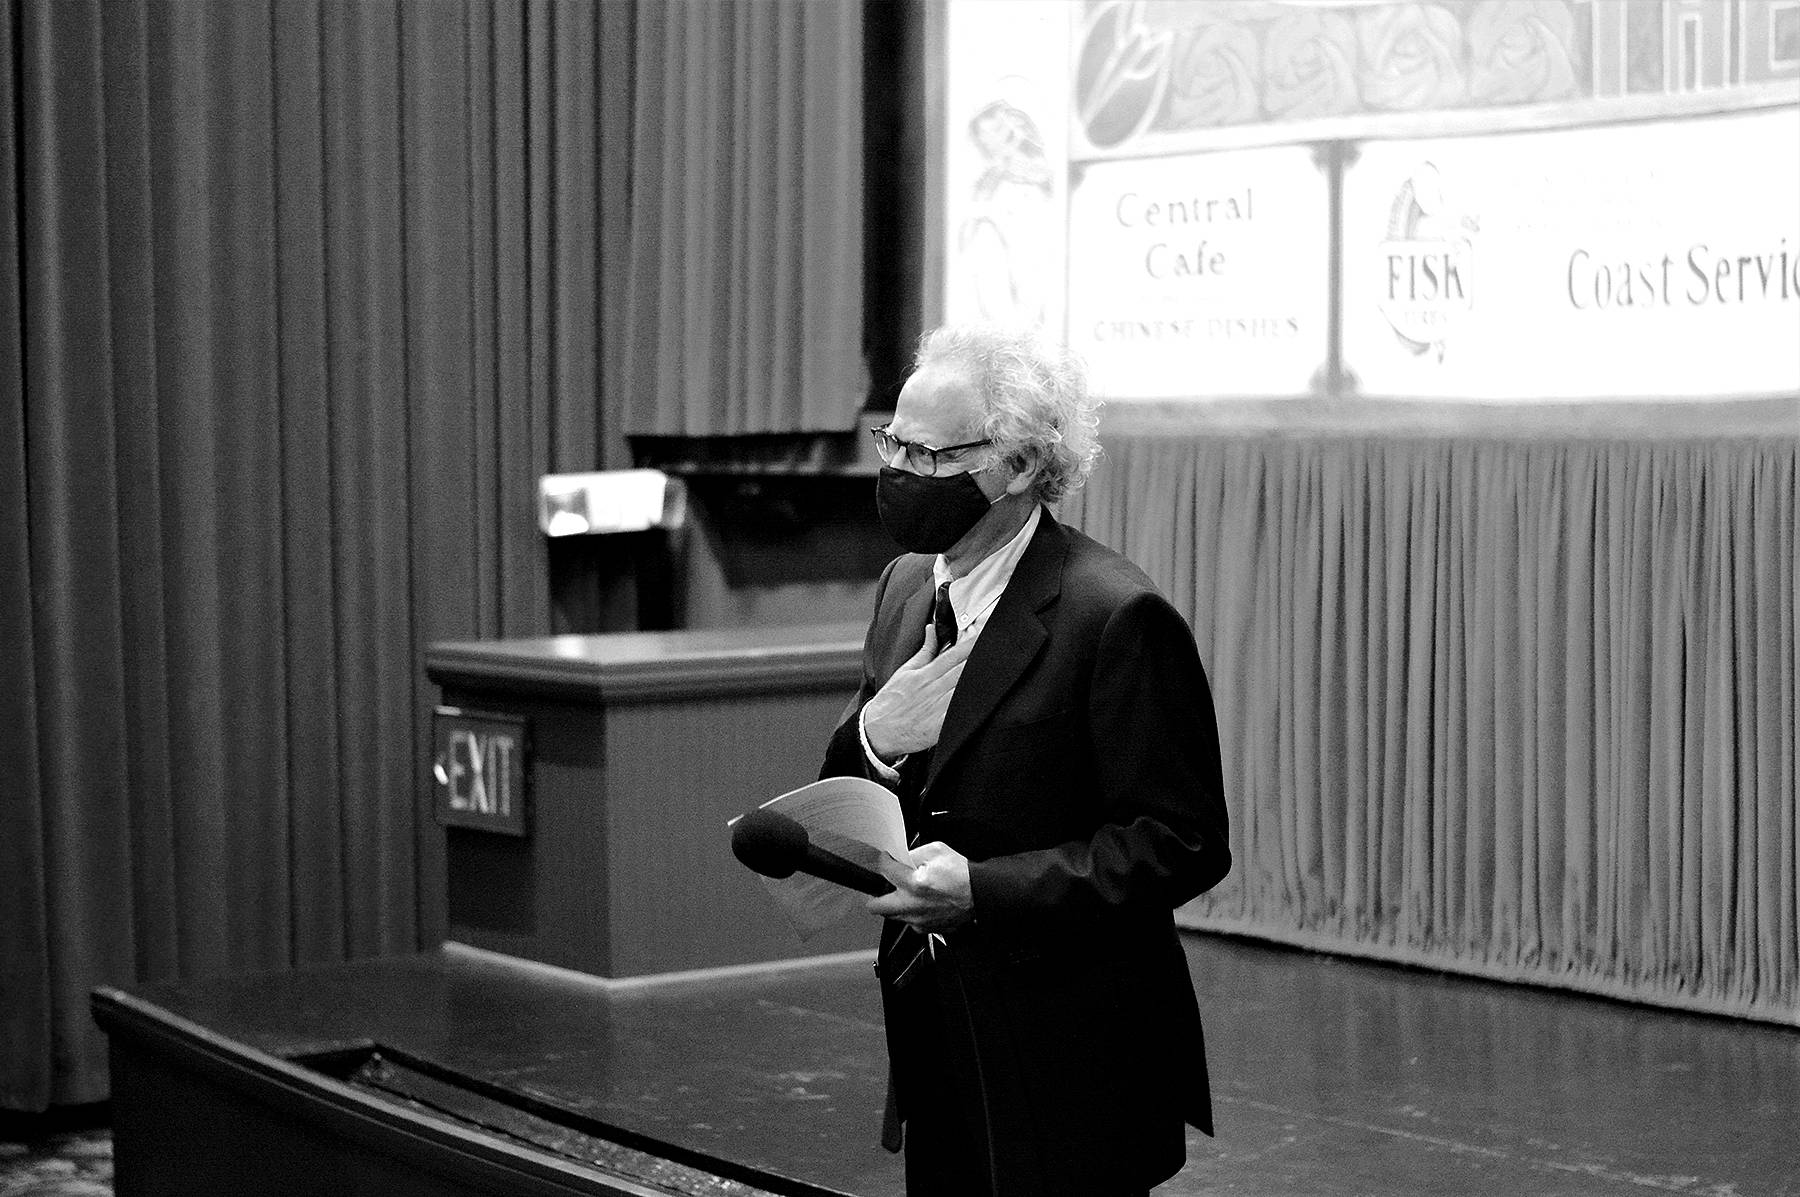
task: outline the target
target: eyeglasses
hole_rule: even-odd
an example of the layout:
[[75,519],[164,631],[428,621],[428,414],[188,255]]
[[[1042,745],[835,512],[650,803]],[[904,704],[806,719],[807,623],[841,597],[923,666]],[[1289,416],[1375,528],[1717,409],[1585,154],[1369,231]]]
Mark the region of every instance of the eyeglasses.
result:
[[951,446],[935,447],[899,439],[891,434],[886,425],[869,429],[883,462],[891,462],[896,451],[904,451],[904,463],[914,473],[927,477],[936,476],[940,463],[940,455],[956,453],[990,445],[991,439],[983,439]]

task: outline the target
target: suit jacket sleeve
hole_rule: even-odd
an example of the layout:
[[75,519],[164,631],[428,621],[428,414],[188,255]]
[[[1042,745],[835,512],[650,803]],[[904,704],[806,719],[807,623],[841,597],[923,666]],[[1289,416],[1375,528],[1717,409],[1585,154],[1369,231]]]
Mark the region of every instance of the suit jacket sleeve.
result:
[[1096,647],[1085,712],[1096,780],[1099,825],[1091,837],[1048,848],[994,856],[970,866],[975,913],[980,924],[1000,933],[1050,930],[1054,925],[1152,909],[1165,912],[1212,887],[1229,871],[1230,859],[1216,722],[1210,691],[1190,629],[1170,604],[1155,591],[1140,591],[1126,598],[1106,618]]

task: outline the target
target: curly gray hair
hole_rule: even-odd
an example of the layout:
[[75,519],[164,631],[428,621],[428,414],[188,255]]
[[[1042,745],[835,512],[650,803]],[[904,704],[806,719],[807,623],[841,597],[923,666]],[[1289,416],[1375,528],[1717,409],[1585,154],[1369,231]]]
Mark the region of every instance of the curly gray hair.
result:
[[1084,364],[1076,354],[1054,343],[1035,330],[985,325],[963,325],[938,328],[921,337],[914,367],[934,366],[959,372],[972,384],[984,403],[981,435],[992,442],[991,454],[1017,468],[1033,460],[1039,465],[1032,492],[1039,501],[1053,504],[1083,484],[1100,453],[1098,433],[1100,403],[1088,395]]

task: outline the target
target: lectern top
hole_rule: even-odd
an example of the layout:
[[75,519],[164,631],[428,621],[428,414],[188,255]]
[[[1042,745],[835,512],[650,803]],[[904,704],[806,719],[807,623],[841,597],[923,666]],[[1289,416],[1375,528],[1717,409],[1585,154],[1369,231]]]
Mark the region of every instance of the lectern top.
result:
[[432,644],[425,652],[426,675],[442,687],[517,694],[586,697],[595,702],[653,701],[757,691],[766,692],[854,687],[859,680],[863,626],[844,624],[574,635]]

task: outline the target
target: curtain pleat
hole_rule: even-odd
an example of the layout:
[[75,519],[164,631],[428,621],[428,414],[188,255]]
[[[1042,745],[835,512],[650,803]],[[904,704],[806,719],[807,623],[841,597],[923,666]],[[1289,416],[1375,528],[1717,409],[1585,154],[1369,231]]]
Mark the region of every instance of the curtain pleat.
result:
[[351,848],[345,814],[335,790],[341,744],[334,700],[341,684],[338,653],[308,652],[309,646],[332,643],[339,570],[332,548],[332,522],[317,515],[330,510],[333,485],[330,407],[325,213],[311,182],[324,172],[325,33],[318,9],[289,4],[273,11],[272,55],[287,68],[274,73],[275,191],[274,234],[282,255],[278,280],[278,388],[282,396],[279,513],[285,530],[283,560],[286,617],[283,640],[289,697],[282,729],[288,748],[290,859],[305,891],[293,905],[293,950],[299,961],[312,962],[344,958],[349,938],[346,854]]
[[[24,395],[45,395],[47,411],[21,402],[26,560],[21,591],[30,605],[28,691],[35,697],[34,739],[18,745],[35,773],[35,787],[24,792],[23,832],[37,835],[36,904],[43,955],[18,962],[39,972],[19,974],[6,962],[8,1020],[14,983],[29,1007],[48,998],[21,1038],[31,1058],[21,1074],[54,1093],[65,1084],[55,1065],[91,1040],[76,961],[93,960],[120,972],[133,968],[132,940],[119,917],[120,887],[67,893],[58,882],[75,866],[113,879],[131,877],[125,713],[117,699],[128,685],[121,629],[122,590],[128,583],[116,567],[122,500],[115,477],[116,425],[110,404],[105,200],[107,183],[101,126],[92,117],[99,93],[102,36],[92,11],[70,11],[63,31],[53,30],[43,13],[26,11],[19,24],[20,49],[19,210],[20,276]],[[26,167],[55,146],[59,169],[40,173]],[[38,277],[46,277],[48,303],[39,303]],[[135,894],[122,896],[129,917]],[[2,1068],[8,1090],[15,1071]]]
[[1064,513],[1145,566],[1191,619],[1215,688],[1232,810],[1233,875],[1183,911],[1183,922],[1317,947],[1775,1021],[1800,1022],[1800,924],[1797,920],[1795,579],[1796,439],[1787,427],[1765,434],[1590,437],[1163,434],[1109,436],[1107,461]]
[[[53,1010],[42,804],[27,797],[41,792],[42,778],[36,746],[41,733],[36,677],[37,619],[28,585],[0,585],[0,726],[10,730],[0,753],[0,809],[4,823],[0,839],[0,1108],[31,1108],[51,1090],[51,1022]],[[32,511],[26,481],[25,340],[21,262],[23,231],[19,202],[25,129],[13,121],[0,121],[0,578],[30,579]],[[23,57],[22,28],[13,20],[0,20],[0,104],[6,112],[19,112],[25,81],[14,70]]]
[[549,626],[546,566],[533,512],[539,474],[625,464],[602,389],[619,374],[601,263],[623,261],[626,194],[601,171],[629,160],[632,11],[537,2],[442,4],[404,0],[289,0],[227,5],[35,0],[0,16],[1,137],[0,340],[0,740],[0,1107],[29,1110],[105,1097],[105,1045],[87,1011],[93,986],[258,971],[412,949],[443,936],[442,835],[429,816],[430,687],[418,663],[432,640],[540,634]]
[[862,354],[861,5],[784,0],[719,4],[659,0],[640,7],[636,31],[636,93],[624,390],[627,433],[699,435],[848,430],[854,426],[869,384]]

